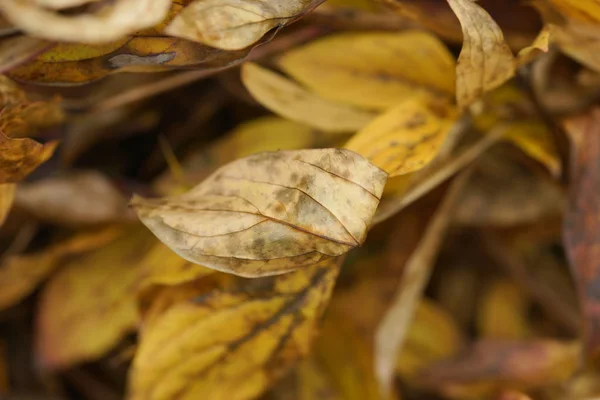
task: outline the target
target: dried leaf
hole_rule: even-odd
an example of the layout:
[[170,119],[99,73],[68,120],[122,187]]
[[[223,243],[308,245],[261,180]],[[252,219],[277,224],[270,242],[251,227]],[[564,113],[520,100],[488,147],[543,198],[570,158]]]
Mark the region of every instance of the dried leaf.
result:
[[13,183],[4,183],[0,185],[0,227],[1,227],[9,213],[11,209],[14,200],[15,194],[16,185]]
[[280,60],[280,65],[284,71],[316,93],[330,100],[371,109],[385,109],[395,105],[408,97],[418,96],[450,98],[454,93],[454,71],[455,61],[445,46],[436,37],[424,32],[410,31],[399,33],[350,33],[338,34],[314,41],[297,49],[285,53]]
[[560,216],[565,208],[565,198],[562,188],[554,181],[530,169],[527,165],[512,158],[506,156],[505,152],[491,150],[488,154],[477,163],[473,176],[461,197],[460,203],[456,210],[456,219],[460,224],[482,226],[513,226],[529,223]]
[[538,35],[532,44],[520,50],[517,56],[517,65],[521,66],[527,64],[531,62],[537,57],[541,54],[548,52],[551,36],[551,32],[546,26]]
[[353,152],[337,149],[322,149],[261,153],[238,160],[221,168],[192,190],[182,195],[158,199],[133,198],[132,204],[141,220],[166,244],[183,258],[210,268],[242,276],[251,277],[279,274],[317,263],[321,260],[341,255],[363,242],[383,189],[387,174]]
[[242,81],[254,98],[270,110],[288,119],[311,126],[326,132],[351,132],[361,129],[373,119],[375,115],[369,112],[350,106],[325,99],[303,88],[292,81],[252,63],[247,63],[242,66]]
[[531,332],[530,326],[527,315],[530,303],[523,292],[519,288],[516,284],[507,279],[495,279],[484,292],[484,296],[479,306],[477,317],[477,325],[480,335],[487,338],[500,339],[522,339],[530,336]]
[[[190,67],[209,69],[213,69],[231,65],[242,60],[251,49],[233,52],[227,52],[180,39],[167,37],[132,37],[125,44],[114,51],[97,57],[87,58],[82,53],[94,53],[98,48],[82,47],[77,51],[81,54],[71,56],[76,61],[63,61],[52,52],[45,54],[12,70],[8,74],[11,78],[21,82],[30,82],[48,85],[79,84],[95,81],[107,75],[120,72],[159,72],[175,68]],[[68,60],[70,56],[62,56]],[[54,63],[53,59],[59,60]]]
[[86,43],[105,43],[120,39],[125,36],[139,30],[150,27],[159,23],[165,18],[171,4],[171,0],[119,0],[104,6],[96,14],[66,15],[47,9],[33,0],[3,0],[0,4],[0,10],[7,19],[19,28],[31,35],[50,40]]
[[45,368],[64,368],[83,361],[97,359],[113,347],[128,333],[134,329],[138,321],[136,306],[135,288],[137,284],[141,266],[140,261],[155,240],[145,229],[137,226],[124,232],[111,242],[98,249],[69,262],[52,278],[44,289],[38,310],[36,346],[38,357]]
[[112,240],[118,232],[113,228],[108,228],[95,232],[78,234],[71,239],[57,244],[41,252],[10,257],[3,261],[0,267],[0,310],[11,306],[24,298],[42,281],[53,271],[57,268],[66,257],[72,256],[100,246]]
[[466,171],[452,184],[447,195],[437,210],[417,247],[407,261],[403,270],[401,282],[392,303],[378,327],[375,339],[375,371],[382,393],[391,393],[393,373],[396,363],[396,358],[402,348],[415,309],[431,273],[436,257],[452,218],[452,212],[460,193],[467,181],[469,175]]
[[[163,296],[158,296],[144,323],[140,343],[130,376],[130,399],[135,400],[141,399],[168,400],[177,396],[182,399],[209,398],[214,399],[252,399],[258,396],[300,358],[308,353],[314,335],[315,325],[328,301],[339,270],[339,259],[332,258],[293,273],[249,281],[238,277],[228,285],[223,283],[212,289],[201,280],[163,292]],[[167,306],[168,298],[174,296],[179,300]]]
[[418,99],[409,99],[390,109],[376,118],[348,141],[345,147],[362,155],[388,173],[390,177],[401,175],[418,170],[424,167],[436,157],[441,148],[448,133],[453,125],[456,114],[450,107],[444,110],[437,109]]
[[566,127],[572,143],[572,170],[571,186],[569,190],[569,202],[563,234],[566,250],[579,294],[581,307],[585,323],[585,344],[587,357],[597,357],[600,353],[600,316],[597,298],[600,289],[597,278],[600,271],[600,205],[598,198],[600,187],[600,109],[596,108],[590,111],[588,115],[568,120]]
[[247,0],[198,0],[193,2],[177,15],[164,32],[169,35],[203,43],[209,46],[227,50],[238,50],[248,47],[256,42],[271,29],[284,26],[316,7],[323,0],[297,0],[275,1],[263,0],[258,2]]
[[4,183],[17,182],[23,179],[40,165],[51,157],[58,143],[54,141],[45,144],[41,144],[29,138],[11,139],[0,132],[0,183]]
[[18,138],[36,134],[40,130],[63,123],[65,115],[60,105],[60,103],[57,99],[53,101],[24,102],[17,104],[11,104],[4,107],[0,113],[0,130],[7,136],[13,138]]
[[127,219],[129,214],[126,200],[105,176],[95,171],[79,171],[66,176],[54,177],[30,183],[20,184],[16,194],[15,205],[41,220],[53,223],[75,226],[79,225],[107,223]]
[[488,13],[472,0],[447,0],[461,24],[463,35],[463,46],[457,62],[456,73],[456,95],[459,108],[464,109],[479,98],[486,92],[496,88],[511,78],[515,72],[515,58],[505,41],[501,30]]
[[430,367],[421,374],[420,379],[424,385],[435,388],[447,397],[458,399],[473,399],[486,398],[501,389],[516,389],[524,390],[562,382],[569,378],[577,365],[577,356],[580,346],[574,343],[540,339],[516,341],[512,340],[490,340],[478,341],[455,359],[442,361]]

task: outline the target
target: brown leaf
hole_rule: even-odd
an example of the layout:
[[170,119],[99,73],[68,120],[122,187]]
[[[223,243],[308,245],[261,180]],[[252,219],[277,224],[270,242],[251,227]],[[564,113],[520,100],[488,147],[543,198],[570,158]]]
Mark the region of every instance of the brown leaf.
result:
[[600,203],[598,199],[600,187],[600,109],[594,108],[586,115],[566,121],[566,127],[572,143],[571,187],[569,189],[569,202],[564,229],[564,242],[579,293],[580,301],[585,322],[585,336],[586,356],[591,357],[597,357],[600,353],[600,307],[597,299],[599,295],[598,277],[600,273]]
[[339,269],[339,259],[331,258],[306,268],[285,275],[249,280],[218,274],[221,279],[212,284],[203,279],[163,291],[155,300],[144,321],[140,344],[130,374],[130,399],[135,400],[141,399],[168,400],[176,397],[192,399],[209,397],[213,400],[235,399],[240,400],[257,398],[275,380],[282,376],[298,359],[308,353],[315,331],[315,326],[329,300]]
[[374,113],[323,98],[307,90],[290,80],[278,74],[251,63],[247,63],[242,66],[241,73],[243,83],[253,97],[271,111],[291,120],[331,133],[352,132],[361,129],[375,117]]
[[476,4],[474,0],[447,0],[449,4],[460,21],[463,34],[463,46],[457,62],[456,73],[457,78],[456,85],[456,95],[459,108],[465,108],[478,99],[486,92],[496,88],[512,77],[515,72],[515,59],[510,49],[504,40],[503,33],[488,13],[482,8]]
[[0,73],[4,73],[30,60],[53,45],[50,42],[26,36],[14,36],[0,39]]
[[40,165],[51,157],[58,143],[55,141],[44,144],[40,144],[34,140],[28,138],[12,139],[0,132],[0,183],[4,183],[17,182],[23,179]]
[[562,382],[571,376],[577,364],[577,355],[580,348],[579,344],[543,339],[534,340],[483,340],[477,342],[455,359],[442,361],[426,369],[420,376],[423,384],[439,391],[449,397],[459,399],[468,399],[485,398],[501,389],[529,389]]
[[107,228],[96,232],[81,233],[68,240],[57,244],[41,252],[29,254],[13,256],[3,261],[0,267],[0,310],[11,306],[24,298],[42,281],[57,268],[66,257],[78,254],[100,246],[111,241],[119,232],[113,228]]
[[18,104],[10,104],[5,106],[0,113],[0,130],[7,136],[13,138],[18,138],[33,135],[46,128],[62,123],[65,119],[65,115],[61,107],[59,100],[47,101],[30,102],[26,101]]
[[258,41],[265,33],[274,28],[283,26],[298,18],[318,5],[323,0],[287,0],[283,1],[263,0],[257,2],[248,0],[198,0],[193,2],[180,12],[165,30],[166,34],[202,43],[212,47],[228,50],[239,50],[247,47]]
[[317,263],[322,260],[340,255],[363,243],[388,175],[352,151],[337,149],[320,149],[261,153],[238,160],[221,168],[192,190],[182,195],[158,199],[133,198],[132,204],[141,220],[166,244],[181,256],[191,261],[208,267],[242,276],[251,277],[279,274]]
[[15,205],[41,220],[62,225],[73,226],[114,222],[132,217],[127,208],[127,201],[105,176],[95,171],[79,171],[66,176],[54,177],[30,183],[19,184],[15,199]]
[[0,10],[7,19],[19,28],[31,35],[46,39],[59,41],[89,43],[104,43],[119,39],[136,31],[156,25],[165,18],[171,4],[171,0],[120,0],[109,3],[100,9],[97,13],[77,15],[64,15],[48,9],[34,0],[5,0],[0,3]]
[[113,347],[128,333],[134,329],[138,321],[138,315],[136,309],[136,287],[142,266],[140,262],[156,240],[142,227],[138,225],[123,232],[116,238],[105,245],[66,264],[49,282],[43,291],[37,316],[37,329],[36,346],[38,357],[45,368],[64,368],[80,362],[97,359]]

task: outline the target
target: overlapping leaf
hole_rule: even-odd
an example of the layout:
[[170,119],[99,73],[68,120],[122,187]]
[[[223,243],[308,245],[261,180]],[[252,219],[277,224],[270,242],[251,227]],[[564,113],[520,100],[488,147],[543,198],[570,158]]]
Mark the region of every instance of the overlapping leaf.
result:
[[323,149],[261,153],[238,160],[221,168],[194,189],[182,195],[159,199],[145,199],[135,196],[132,203],[141,220],[165,243],[184,258],[211,268],[249,277],[277,274],[308,266],[325,259],[341,255],[363,242],[383,189],[387,174],[356,154],[347,150]]
[[149,309],[143,326],[140,345],[135,357],[130,377],[130,399],[170,400],[175,397],[193,399],[210,395],[211,399],[251,399],[260,395],[273,380],[277,379],[301,357],[307,354],[314,335],[315,325],[329,299],[339,268],[339,259],[331,258],[301,270],[280,276],[256,279],[251,281],[236,278],[232,281],[226,276],[215,284],[202,279],[185,285],[165,290],[155,298],[154,305]]

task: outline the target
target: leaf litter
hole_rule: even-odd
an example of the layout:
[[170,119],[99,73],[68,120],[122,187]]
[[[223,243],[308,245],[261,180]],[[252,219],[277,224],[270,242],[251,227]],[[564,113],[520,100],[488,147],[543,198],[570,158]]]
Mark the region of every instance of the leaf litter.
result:
[[406,399],[581,400],[600,397],[598,362],[600,331],[597,282],[600,269],[600,187],[599,78],[600,6],[596,0],[476,1],[338,0],[322,1],[66,0],[3,0],[0,9],[0,398],[173,400],[177,399],[352,400]]

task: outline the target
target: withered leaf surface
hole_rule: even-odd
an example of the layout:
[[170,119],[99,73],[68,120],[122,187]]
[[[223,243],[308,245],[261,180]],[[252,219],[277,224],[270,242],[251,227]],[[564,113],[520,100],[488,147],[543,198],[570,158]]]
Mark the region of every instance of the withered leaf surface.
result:
[[315,326],[329,300],[339,269],[340,259],[332,258],[306,268],[284,275],[248,280],[237,278],[230,282],[226,279],[212,288],[201,280],[166,289],[155,298],[155,302],[148,312],[142,327],[141,339],[130,375],[130,399],[135,400],[170,400],[176,398],[183,400],[206,398],[213,400],[243,400],[256,398],[301,357],[307,355],[315,332]]
[[12,206],[14,199],[15,194],[16,184],[12,183],[2,183],[0,186],[0,227],[3,224]]
[[239,50],[247,47],[258,41],[263,35],[273,28],[283,26],[320,4],[323,0],[261,0],[257,1],[245,0],[196,0],[179,13],[165,30],[168,35],[180,37],[225,50]]
[[463,46],[457,62],[456,73],[456,90],[457,102],[460,108],[464,108],[479,98],[486,92],[499,86],[513,76],[515,72],[515,59],[509,47],[505,42],[502,31],[487,12],[472,0],[447,0],[461,23],[463,35]]
[[233,162],[221,168],[192,190],[182,195],[157,199],[146,199],[134,196],[132,204],[141,220],[162,241],[184,258],[207,267],[242,276],[251,277],[279,274],[310,265],[325,259],[338,256],[361,244],[364,240],[387,179],[387,174],[357,154],[345,149],[319,149],[260,153]]

